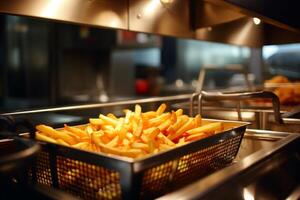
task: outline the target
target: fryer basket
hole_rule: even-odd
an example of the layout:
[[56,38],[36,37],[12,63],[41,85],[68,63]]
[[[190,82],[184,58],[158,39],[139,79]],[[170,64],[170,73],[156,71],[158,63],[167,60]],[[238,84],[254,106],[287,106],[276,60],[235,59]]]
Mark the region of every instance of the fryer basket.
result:
[[[38,141],[42,145],[42,150],[38,155],[35,166],[29,171],[31,183],[39,183],[67,191],[84,199],[151,199],[162,195],[185,185],[231,163],[237,154],[246,128],[247,123],[243,122],[233,122],[221,120],[213,120],[203,119],[204,122],[211,122],[222,121],[226,130],[222,132],[201,140],[195,141],[173,149],[155,154],[144,158],[134,159],[85,151],[50,143]],[[225,127],[234,127],[229,129]]]

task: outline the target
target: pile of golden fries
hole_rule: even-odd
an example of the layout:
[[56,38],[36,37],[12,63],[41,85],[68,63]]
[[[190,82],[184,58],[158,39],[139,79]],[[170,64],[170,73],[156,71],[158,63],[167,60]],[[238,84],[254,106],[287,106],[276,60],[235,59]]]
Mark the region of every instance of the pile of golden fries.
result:
[[71,126],[65,125],[64,128],[57,130],[45,125],[37,125],[36,139],[58,144],[96,152],[100,152],[135,158],[142,157],[146,155],[169,149],[178,146],[182,145],[188,142],[204,138],[210,135],[214,134],[223,130],[222,122],[216,122],[202,125],[201,116],[189,117],[183,114],[183,110],[179,109],[175,111],[165,112],[166,108],[166,104],[161,104],[156,111],[142,112],[141,105],[136,105],[134,111],[128,110],[124,110],[125,116],[117,118],[115,115],[111,114],[106,115],[100,114],[98,118],[90,118],[88,124],[79,126]]

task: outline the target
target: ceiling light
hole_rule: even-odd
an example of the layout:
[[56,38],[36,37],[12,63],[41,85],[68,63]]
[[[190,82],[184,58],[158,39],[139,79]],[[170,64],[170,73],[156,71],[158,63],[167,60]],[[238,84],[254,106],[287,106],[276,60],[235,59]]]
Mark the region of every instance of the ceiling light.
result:
[[255,25],[259,25],[261,22],[262,21],[258,18],[254,17],[253,20],[253,21]]

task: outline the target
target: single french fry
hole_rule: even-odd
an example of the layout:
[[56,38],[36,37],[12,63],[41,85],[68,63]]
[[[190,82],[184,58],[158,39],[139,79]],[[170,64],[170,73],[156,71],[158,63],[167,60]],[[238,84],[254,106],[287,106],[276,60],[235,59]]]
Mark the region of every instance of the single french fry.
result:
[[116,137],[106,144],[108,147],[113,147],[117,146],[117,145],[119,141],[119,136],[117,135]]
[[201,124],[202,119],[200,115],[199,114],[195,116],[194,119],[194,123],[196,128],[200,126]]
[[167,120],[163,122],[163,123],[158,126],[158,128],[162,131],[166,130],[171,124],[172,123],[170,119]]
[[72,132],[65,130],[61,130],[59,131],[65,134],[67,134],[71,136],[77,140],[75,141],[80,141],[81,139],[78,135]]
[[72,147],[77,148],[83,149],[84,148],[90,143],[87,142],[82,142],[72,145]]
[[53,129],[54,128],[44,125],[37,125],[36,128],[38,130],[55,139],[61,139],[70,144],[71,144],[71,145],[76,143],[76,140],[71,136],[67,134],[65,134]]
[[89,134],[89,135],[93,132],[94,132],[93,128],[91,126],[87,126],[85,129],[85,132]]
[[117,124],[118,120],[113,119],[104,115],[100,114],[99,117],[99,118],[103,120],[104,124],[111,125],[115,127]]
[[160,130],[159,129],[155,127],[153,131],[150,132],[148,137],[149,137],[150,140],[155,140],[155,139],[160,132]]
[[114,114],[110,113],[106,115],[108,116],[106,117],[110,117],[109,118],[117,120],[118,119]]
[[218,131],[221,131],[222,129],[222,123],[220,122],[212,122],[214,123],[210,123],[193,129],[187,131],[187,133],[191,134],[204,133],[214,133]]
[[175,134],[168,135],[168,137],[171,141],[172,140],[180,136],[186,131],[192,128],[193,128],[194,124],[193,119],[188,119],[188,121],[181,127],[175,132]]
[[128,124],[132,116],[132,111],[128,110],[130,111],[126,112],[125,118],[124,121],[125,124]]
[[172,124],[173,124],[177,121],[177,117],[176,112],[172,111],[171,114],[171,115],[170,119]]
[[136,142],[135,142],[131,144],[131,147],[137,149],[141,149],[145,151],[149,152],[149,146],[147,144]]
[[153,118],[157,116],[157,113],[154,111],[147,111],[149,112],[142,113],[142,117],[148,118],[149,119]]
[[140,114],[141,116],[142,109],[140,105],[135,105],[135,117],[136,119],[140,118]]
[[175,132],[189,120],[189,117],[185,115],[181,116],[180,116],[175,124],[174,124],[167,129],[169,132]]
[[84,137],[88,136],[88,134],[79,128],[69,126],[65,124],[64,127],[64,129],[77,135],[80,137]]
[[105,130],[114,131],[114,127],[110,125],[105,125],[101,127],[103,128],[101,129]]
[[134,158],[139,156],[144,153],[143,152],[141,149],[128,149],[130,150],[119,149],[114,147],[110,147],[102,143],[95,137],[94,138],[94,134],[92,134],[93,141],[100,147],[103,152],[117,155],[130,157]]
[[161,133],[158,134],[158,138],[159,138],[163,141],[165,141],[163,142],[170,146],[174,146],[176,144],[174,142],[169,139],[164,135]]
[[156,112],[157,115],[161,115],[165,110],[167,106],[166,105],[165,103],[162,103],[159,107]]
[[122,119],[120,120],[118,120],[115,130],[116,135],[118,135],[120,140],[122,141],[125,137],[127,132],[126,128],[122,125],[124,125],[124,121],[126,120]]
[[54,139],[50,137],[44,135],[40,133],[36,133],[36,139],[39,140],[43,141],[57,144],[57,141]]
[[89,121],[91,124],[96,125],[102,125],[104,123],[102,119],[96,118],[90,118]]
[[133,120],[132,125],[132,132],[134,136],[139,137],[141,134],[143,130],[143,123],[142,119],[137,120],[139,121],[135,120]]
[[149,120],[149,126],[158,126],[166,120],[170,118],[171,114],[169,113],[163,113],[165,114],[161,114],[160,116],[153,118]]
[[186,137],[185,141],[191,141],[198,140],[204,138],[208,136],[208,134],[202,133],[201,132],[199,133],[193,134]]
[[175,113],[177,116],[178,117],[182,115],[183,114],[183,110],[182,109],[178,109]]
[[113,138],[117,135],[117,131],[116,133],[114,129],[112,130],[103,130],[103,131],[109,138]]
[[165,144],[159,144],[159,148],[162,150],[167,150],[173,147],[170,146]]
[[57,143],[65,146],[71,146],[63,140],[61,139],[57,139]]

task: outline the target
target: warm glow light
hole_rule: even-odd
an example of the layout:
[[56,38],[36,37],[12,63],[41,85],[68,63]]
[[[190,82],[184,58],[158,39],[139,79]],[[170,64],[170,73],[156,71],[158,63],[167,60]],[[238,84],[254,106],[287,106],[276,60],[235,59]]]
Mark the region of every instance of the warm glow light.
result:
[[161,2],[161,3],[165,4],[169,4],[173,3],[174,0],[160,0]]
[[45,8],[42,13],[44,17],[52,17],[57,13],[58,9],[59,8],[60,8],[62,3],[64,2],[60,0],[51,0]]
[[104,22],[107,23],[105,22],[109,23],[109,26],[115,28],[119,27],[122,23],[121,19],[120,18],[115,12],[111,11],[101,11],[103,12],[99,12],[99,13],[94,19],[94,23],[100,24]]
[[158,8],[161,4],[160,0],[150,0],[152,1],[148,1],[150,2],[145,6],[143,12],[144,10],[144,15],[149,16],[153,15],[157,10]]
[[244,200],[254,200],[254,197],[250,191],[246,188],[243,189],[243,194]]
[[254,24],[259,25],[261,22],[262,21],[258,18],[254,17],[253,20]]

